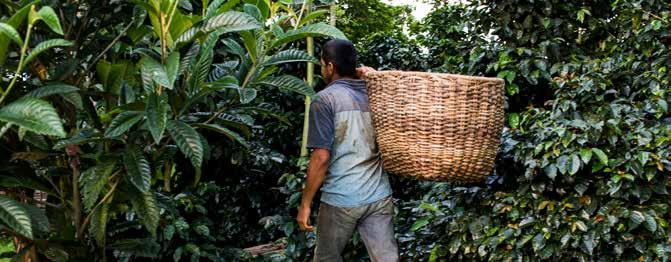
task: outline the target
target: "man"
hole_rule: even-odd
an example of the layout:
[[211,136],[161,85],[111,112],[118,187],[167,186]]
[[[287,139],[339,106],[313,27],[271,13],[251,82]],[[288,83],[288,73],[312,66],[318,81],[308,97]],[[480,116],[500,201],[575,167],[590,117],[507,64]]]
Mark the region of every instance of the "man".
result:
[[[358,76],[356,67],[357,57],[353,44],[345,40],[332,40],[323,45],[321,57],[321,73],[328,86],[317,94],[310,107],[310,115],[308,139],[308,147],[313,149],[308,167],[307,180],[297,218],[299,226],[302,230],[314,230],[309,221],[311,203],[317,191],[323,185],[317,223],[318,228],[315,261],[342,261],[341,253],[351,237],[355,229],[359,231],[372,261],[398,261],[398,251],[392,223],[393,211],[392,191],[377,148],[365,83]],[[359,74],[373,69],[360,67]]]

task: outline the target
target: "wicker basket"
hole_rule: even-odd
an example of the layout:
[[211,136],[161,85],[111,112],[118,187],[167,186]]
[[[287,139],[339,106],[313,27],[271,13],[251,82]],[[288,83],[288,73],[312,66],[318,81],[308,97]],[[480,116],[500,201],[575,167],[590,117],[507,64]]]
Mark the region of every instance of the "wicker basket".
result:
[[378,141],[385,168],[393,174],[425,180],[433,180],[459,182],[481,182],[491,173],[498,148],[504,119],[503,79],[432,73],[392,71],[377,71],[366,74],[364,78],[367,82],[369,99]]

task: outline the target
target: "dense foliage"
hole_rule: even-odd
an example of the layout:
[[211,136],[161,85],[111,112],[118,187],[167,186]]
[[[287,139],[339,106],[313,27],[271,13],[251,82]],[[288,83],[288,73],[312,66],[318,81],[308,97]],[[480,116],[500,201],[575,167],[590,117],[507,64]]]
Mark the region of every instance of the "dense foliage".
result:
[[[272,232],[266,233],[256,224],[259,219],[274,212],[277,207],[258,198],[274,198],[280,192],[264,191],[276,183],[278,176],[267,178],[262,175],[284,161],[286,156],[272,150],[276,132],[300,121],[290,121],[282,111],[282,96],[299,100],[314,93],[313,89],[300,78],[281,72],[284,63],[317,63],[316,59],[292,43],[310,36],[345,37],[337,28],[314,21],[323,17],[324,12],[308,15],[306,5],[265,1],[218,1],[193,3],[186,1],[142,1],[126,2],[90,1],[85,3],[55,2],[48,6],[35,3],[6,3],[3,7],[11,12],[0,20],[0,55],[3,59],[3,87],[0,91],[0,128],[2,164],[0,182],[6,195],[0,197],[0,219],[20,251],[16,256],[45,257],[51,260],[91,259],[148,257],[178,260],[183,257],[225,260],[239,256],[237,248],[276,238]],[[37,191],[47,193],[46,199],[32,196]]]
[[516,1],[477,1],[463,6],[445,6],[435,10],[423,26],[428,29],[425,44],[438,43],[446,48],[433,48],[446,64],[436,69],[452,72],[498,76],[506,79],[509,109],[508,122],[495,174],[484,187],[437,184],[407,214],[398,216],[413,227],[401,237],[406,256],[420,260],[444,257],[483,260],[577,259],[582,260],[667,260],[671,251],[668,223],[671,213],[668,198],[671,168],[671,122],[668,105],[671,58],[669,51],[671,7],[666,1],[600,1],[594,2]]
[[[403,258],[416,261],[479,260],[667,260],[671,252],[669,189],[671,185],[671,144],[670,85],[671,5],[663,0],[616,1],[578,1],[482,0],[459,4],[436,1],[434,10],[422,21],[411,21],[408,7],[392,7],[378,0],[338,1],[338,29],[326,25],[329,1],[157,1],[0,1],[0,190],[0,221],[4,236],[13,240],[19,253],[4,255],[59,260],[200,260],[229,261],[254,259],[241,248],[273,242],[286,246],[281,252],[268,255],[260,260],[308,260],[316,234],[298,231],[294,220],[306,169],[306,159],[299,157],[304,101],[324,84],[305,84],[306,64],[318,61],[307,53],[304,38],[315,35],[317,44],[329,37],[349,37],[357,44],[362,63],[381,69],[419,70],[502,77],[506,80],[507,122],[495,171],[485,183],[464,185],[418,181],[391,177],[397,205],[396,230]],[[345,255],[346,260],[367,259],[360,239],[356,234]]]

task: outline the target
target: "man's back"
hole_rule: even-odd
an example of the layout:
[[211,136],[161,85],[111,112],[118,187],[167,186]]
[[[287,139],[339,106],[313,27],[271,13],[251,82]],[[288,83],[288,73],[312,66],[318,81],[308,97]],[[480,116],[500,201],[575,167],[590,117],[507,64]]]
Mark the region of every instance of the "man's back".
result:
[[391,190],[387,176],[382,167],[382,162],[375,141],[375,135],[364,80],[342,79],[333,82],[325,89],[318,93],[316,98],[311,107],[310,140],[307,147],[329,149],[331,157],[329,168],[323,184],[321,201],[334,206],[343,207],[356,207],[375,202],[391,195]]

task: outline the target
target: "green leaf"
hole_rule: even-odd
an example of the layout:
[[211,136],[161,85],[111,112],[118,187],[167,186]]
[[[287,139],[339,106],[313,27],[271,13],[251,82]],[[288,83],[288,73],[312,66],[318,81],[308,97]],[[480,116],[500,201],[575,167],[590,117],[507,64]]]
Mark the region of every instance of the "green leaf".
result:
[[44,209],[36,206],[25,203],[21,203],[23,207],[26,211],[31,219],[31,223],[34,236],[35,232],[46,233],[48,234],[50,230],[49,220]]
[[166,72],[169,84],[168,88],[171,89],[173,88],[175,82],[179,75],[180,59],[180,53],[176,51],[175,51],[171,53],[167,59],[165,67],[165,72]]
[[166,93],[164,92],[160,95],[155,94],[157,93],[152,92],[147,99],[147,102],[145,112],[147,116],[147,121],[150,132],[156,144],[159,144],[162,137],[167,123],[169,107],[168,98]]
[[108,182],[109,176],[113,172],[115,167],[114,163],[106,163],[94,166],[81,173],[80,180],[80,185],[82,193],[84,206],[89,211],[97,202],[103,189]]
[[250,146],[249,145],[245,139],[237,133],[229,129],[216,124],[195,124],[194,126],[198,128],[202,128],[214,131],[223,134],[233,141],[237,142],[244,146],[248,148]]
[[255,65],[257,62],[257,53],[261,50],[258,50],[257,45],[257,37],[251,32],[240,32],[240,36],[242,37],[244,46],[247,51],[247,54],[249,54],[250,58],[253,62]]
[[557,166],[554,164],[550,164],[544,168],[544,170],[546,174],[550,179],[554,180],[557,174]]
[[102,139],[100,135],[96,130],[92,129],[79,129],[78,133],[66,139],[59,140],[53,147],[54,150],[59,150],[64,148],[69,145],[78,145],[91,142],[98,141]]
[[33,238],[33,232],[32,223],[28,213],[22,205],[18,202],[5,196],[0,195],[0,219],[4,224],[6,226],[13,231],[31,239]]
[[581,164],[579,156],[577,154],[573,154],[572,157],[569,172],[570,175],[574,175],[575,174],[579,171]]
[[294,62],[311,62],[316,64],[320,63],[318,59],[301,50],[294,49],[290,49],[279,52],[274,55],[267,58],[263,64],[264,66],[268,66],[278,64]]
[[8,37],[18,45],[21,46],[23,45],[23,41],[18,33],[15,28],[8,24],[4,23],[0,23],[0,35],[4,35]]
[[270,77],[265,79],[258,82],[257,83],[262,85],[266,85],[286,90],[295,92],[303,95],[311,97],[315,95],[314,90],[302,80],[294,76],[288,75],[283,75],[279,77]]
[[241,0],[215,0],[211,2],[207,8],[205,18],[208,18],[220,13],[228,11],[237,5],[240,1]]
[[565,155],[561,155],[557,160],[557,161],[556,165],[561,174],[565,174],[568,170],[568,157]]
[[238,89],[240,100],[240,101],[242,104],[246,104],[252,101],[256,98],[257,94],[257,90],[253,88],[240,88],[242,89]]
[[538,233],[538,234],[534,236],[532,244],[533,250],[537,252],[538,251],[542,249],[545,245],[545,239],[542,233]]
[[197,132],[190,126],[180,121],[174,120],[169,120],[167,127],[168,131],[182,153],[190,160],[194,167],[199,168],[201,167],[203,158],[203,147],[201,141]]
[[644,225],[650,232],[654,233],[657,229],[657,223],[654,216],[651,215],[647,213],[643,213],[645,222]]
[[108,219],[109,204],[103,204],[92,213],[91,216],[89,230],[90,233],[96,241],[99,246],[104,246],[106,233],[106,227]]
[[61,120],[53,106],[47,102],[43,100],[35,98],[23,98],[1,108],[0,109],[0,121],[2,121],[16,125],[34,133],[54,136],[62,138],[66,136],[65,132],[62,125]]
[[515,113],[510,113],[508,117],[508,123],[510,127],[514,129],[518,128],[520,119],[519,118],[519,114]]
[[581,22],[582,23],[584,22],[585,12],[585,11],[586,10],[582,9],[577,12],[577,20]]
[[580,230],[584,232],[587,232],[588,229],[586,224],[583,221],[579,220],[574,223],[576,223],[576,227]]
[[41,87],[34,90],[33,90],[25,95],[25,97],[30,97],[39,98],[46,97],[51,95],[68,93],[80,91],[77,87],[69,85],[63,84],[53,84],[55,85],[50,85]]
[[119,136],[123,134],[127,131],[134,125],[141,120],[144,115],[143,112],[133,111],[126,111],[117,115],[112,121],[107,129],[105,133],[105,137],[115,137]]
[[421,228],[429,224],[429,218],[427,217],[423,217],[414,222],[412,226],[411,227],[411,231],[416,231]]
[[57,47],[64,47],[73,45],[73,43],[69,41],[62,39],[50,39],[52,40],[47,40],[40,43],[32,49],[30,53],[26,59],[25,58],[24,64],[28,64],[31,61],[41,53],[52,48]]
[[37,13],[38,17],[47,24],[52,31],[60,35],[63,35],[63,33],[58,17],[55,12],[52,8],[48,6],[43,6]]
[[232,76],[225,76],[215,81],[207,83],[207,87],[213,90],[217,90],[218,91],[226,89],[233,89],[237,90],[240,89],[239,87],[237,78],[236,78]]
[[310,13],[301,19],[298,25],[299,27],[304,25],[315,19],[319,18],[324,15],[329,13],[329,10],[325,10],[323,9],[321,10],[316,10]]
[[262,15],[261,12],[257,6],[249,4],[244,4],[244,5],[243,9],[245,13],[255,18],[258,22],[262,22],[265,20]]
[[592,148],[593,153],[596,154],[597,157],[603,165],[608,165],[608,158],[606,154],[601,150],[597,148]]
[[130,181],[141,193],[150,192],[151,186],[151,177],[152,179],[151,169],[148,161],[145,157],[142,149],[134,145],[129,145],[123,155],[123,160],[127,173],[128,177]]
[[632,211],[630,217],[630,224],[631,222],[630,229],[636,228],[639,225],[645,220],[645,216],[641,212],[637,211]]
[[272,43],[271,47],[277,47],[283,44],[311,36],[315,37],[318,36],[331,37],[341,39],[347,39],[347,37],[338,29],[332,26],[328,25],[324,23],[315,23],[317,24],[312,24],[293,30],[288,30],[285,34],[278,38]]
[[67,92],[69,93],[65,93],[59,94],[59,96],[69,103],[73,105],[74,105],[77,110],[83,110],[83,101],[80,95],[76,92]]
[[588,164],[592,157],[592,150],[591,150],[588,148],[584,148],[579,151],[580,157],[584,164]]
[[257,29],[261,27],[261,24],[253,17],[245,13],[233,11],[228,11],[210,18],[205,21],[201,29],[204,33],[208,33],[217,30],[219,30],[224,33],[227,32],[233,32]]
[[164,68],[162,64],[152,58],[148,57],[149,56],[144,56],[141,62],[142,68],[150,77],[154,82],[171,90],[173,87],[170,81],[167,73]]
[[145,193],[139,192],[137,196],[131,198],[131,203],[136,214],[140,217],[140,221],[147,229],[153,236],[155,236],[159,221],[160,217],[159,211],[154,194],[150,191]]
[[[4,21],[6,23],[14,28],[19,28],[26,20],[25,18],[26,16],[32,8],[32,6],[38,1],[34,1],[31,3],[27,4],[13,14],[9,19]],[[6,59],[6,53],[10,50],[8,47],[11,39],[3,34],[0,34],[0,67],[3,66]]]

